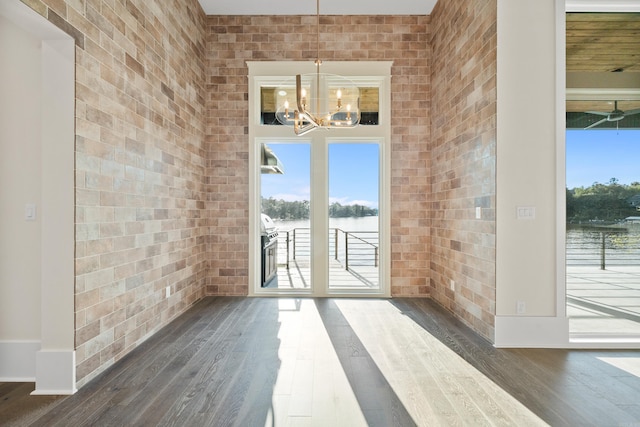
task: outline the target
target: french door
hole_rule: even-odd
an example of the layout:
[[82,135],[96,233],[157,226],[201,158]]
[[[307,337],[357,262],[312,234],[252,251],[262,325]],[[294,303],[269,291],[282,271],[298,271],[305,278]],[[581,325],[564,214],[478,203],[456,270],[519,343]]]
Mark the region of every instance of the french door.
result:
[[381,279],[381,272],[385,272],[385,246],[387,242],[381,206],[383,145],[378,138],[327,138],[327,132],[319,132],[305,139],[261,138],[255,141],[260,160],[256,173],[259,190],[259,209],[254,209],[252,214],[260,216],[259,235],[253,235],[253,266],[259,268],[260,274],[253,274],[252,295],[302,295],[317,296],[340,295],[367,295],[384,296],[389,292]]

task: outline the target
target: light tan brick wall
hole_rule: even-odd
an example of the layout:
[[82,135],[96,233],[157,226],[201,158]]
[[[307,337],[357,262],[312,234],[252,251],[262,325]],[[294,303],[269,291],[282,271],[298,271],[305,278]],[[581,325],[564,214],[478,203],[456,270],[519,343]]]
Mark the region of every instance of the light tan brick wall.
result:
[[[316,16],[208,16],[207,21],[207,147],[209,155],[208,176],[208,207],[211,218],[211,252],[207,291],[208,295],[245,295],[248,289],[248,85],[246,61],[314,60],[316,55]],[[320,39],[320,55],[323,60],[379,60],[392,61],[392,138],[391,145],[392,253],[391,288],[393,296],[427,296],[429,292],[429,236],[428,195],[430,190],[429,155],[428,146],[430,127],[430,50],[428,44],[430,29],[429,16],[321,16]]]
[[[431,168],[432,184],[430,217],[432,226],[431,263],[431,296],[488,339],[493,340],[495,308],[495,274],[496,120],[496,0],[448,0],[438,2],[431,15],[432,81],[431,150]],[[482,207],[482,219],[476,219],[476,209]],[[455,280],[455,292],[450,290],[450,280]]]
[[[315,16],[245,16],[205,17],[196,0],[22,0],[76,39],[76,334],[78,386],[82,386],[204,295],[245,295],[248,289],[248,101],[247,60],[312,60],[315,56]],[[392,60],[392,284],[393,296],[433,296],[486,336],[492,336],[494,304],[495,176],[495,0],[466,2],[458,0],[436,8],[437,25],[427,16],[326,16],[321,18],[321,58],[328,60]],[[472,221],[469,216],[476,202],[487,208],[482,221]],[[447,292],[450,276],[462,286],[455,296]],[[172,297],[164,298],[165,286],[171,286]]]
[[[23,0],[28,5],[76,39],[76,351],[78,387],[82,385],[126,354],[148,336],[161,328],[204,295],[206,234],[204,173],[206,169],[204,87],[204,13],[196,0],[41,0]],[[165,298],[166,286],[171,288],[171,297]]]

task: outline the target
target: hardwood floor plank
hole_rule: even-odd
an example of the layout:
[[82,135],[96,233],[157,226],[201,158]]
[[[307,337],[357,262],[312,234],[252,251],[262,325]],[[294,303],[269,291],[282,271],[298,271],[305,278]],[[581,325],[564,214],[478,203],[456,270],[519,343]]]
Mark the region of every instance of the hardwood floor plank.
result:
[[[494,381],[498,385],[552,425],[571,425],[568,420],[572,420],[579,425],[588,425],[588,420],[581,413],[570,406],[563,404],[561,393],[557,394],[549,384],[553,384],[555,380],[548,382],[539,380],[540,371],[533,369],[533,365],[527,365],[526,361],[518,361],[513,350],[507,350],[495,349],[490,343],[473,333],[456,319],[452,319],[448,322],[440,322],[441,316],[446,314],[443,309],[431,301],[420,304],[410,300],[394,301],[394,305],[398,307],[415,322],[431,334],[436,339],[444,344],[456,354]],[[518,369],[504,369],[508,366],[518,366]],[[546,350],[554,354],[557,350]],[[543,374],[555,371],[551,369]]]
[[31,392],[35,389],[35,383],[0,383],[0,425],[14,425],[14,423],[22,422],[27,423],[32,422],[48,410],[53,405],[60,402],[63,398],[60,396],[30,396],[30,399],[25,399],[24,396],[29,396]]
[[226,363],[233,354],[232,349],[236,343],[236,340],[228,337],[237,326],[235,316],[230,314],[223,322],[218,322],[209,335],[209,341],[200,351],[197,356],[190,362],[191,366],[187,369],[196,373],[187,387],[180,393],[172,396],[174,402],[170,409],[164,417],[162,423],[166,425],[180,425],[192,415],[205,405],[205,399],[211,389],[215,389],[216,383],[212,384],[212,378],[215,378],[227,369]]
[[[182,336],[188,337],[188,331],[198,331],[202,324],[198,322],[208,321],[204,315],[208,310],[212,310],[213,318],[218,315],[224,317],[225,310],[215,310],[221,302],[213,299],[206,299],[201,301],[192,309],[169,324],[151,339],[141,344],[135,352],[129,354],[118,362],[117,366],[111,368],[82,389],[83,399],[83,405],[74,404],[74,399],[65,399],[64,403],[53,409],[36,421],[38,425],[54,425],[62,419],[81,423],[85,422],[111,405],[116,405],[131,393],[143,389],[144,382],[137,377],[151,371],[156,371],[165,363],[169,353],[180,348],[184,343],[176,343],[174,337],[175,331],[180,331]],[[144,365],[140,362],[144,358]]]
[[0,384],[0,425],[22,426],[119,426],[123,425],[178,426],[395,426],[452,426],[463,425],[532,426],[548,424],[555,426],[606,426],[637,425],[640,421],[640,378],[633,372],[639,351],[586,351],[538,349],[497,349],[464,326],[434,302],[426,299],[396,299],[392,300],[220,298],[204,299],[72,396],[56,397],[29,396],[34,384]]
[[[253,305],[246,311],[238,311],[231,322],[233,326],[225,337],[228,342],[228,350],[224,356],[220,358],[222,368],[210,379],[210,383],[200,394],[200,399],[193,401],[198,403],[189,412],[196,412],[195,416],[187,418],[184,422],[196,425],[206,425],[214,420],[225,425],[232,425],[239,415],[253,417],[259,412],[262,419],[266,419],[267,413],[271,406],[270,395],[258,396],[260,400],[251,401],[253,408],[250,414],[242,414],[241,409],[251,384],[257,384],[255,387],[272,390],[278,367],[277,358],[256,354],[255,350],[261,346],[256,347],[255,342],[260,336],[264,336],[264,328],[258,327],[259,323],[265,325],[273,322],[274,308],[273,301],[269,304],[257,305],[257,299]],[[272,333],[266,334],[276,339],[277,328],[273,328]],[[266,376],[258,376],[256,372],[264,372]],[[189,394],[196,394],[194,390]]]

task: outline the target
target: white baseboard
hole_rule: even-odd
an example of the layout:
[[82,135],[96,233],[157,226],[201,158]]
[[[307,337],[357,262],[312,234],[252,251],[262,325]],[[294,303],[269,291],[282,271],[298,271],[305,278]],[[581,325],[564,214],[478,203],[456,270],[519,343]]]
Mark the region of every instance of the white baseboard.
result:
[[495,334],[494,345],[498,348],[567,348],[570,346],[569,339],[569,322],[567,318],[553,317],[498,316],[495,317]]
[[0,382],[34,382],[36,377],[36,354],[40,349],[41,345],[39,341],[0,341]]
[[74,394],[77,390],[76,386],[75,365],[75,351],[56,351],[42,350],[36,353],[36,389],[30,394],[35,395],[67,395]]

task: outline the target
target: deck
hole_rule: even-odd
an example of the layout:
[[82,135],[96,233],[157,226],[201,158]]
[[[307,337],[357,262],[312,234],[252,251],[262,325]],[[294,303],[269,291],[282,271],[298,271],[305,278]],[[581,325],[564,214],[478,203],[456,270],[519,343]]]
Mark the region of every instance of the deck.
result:
[[[593,266],[569,266],[567,270],[567,314],[570,320],[570,331],[572,336],[591,335],[621,336],[640,335],[640,267],[630,266],[608,267],[605,271]],[[339,261],[330,259],[330,290],[377,290],[379,281],[379,268],[371,266],[353,266],[347,271]],[[308,261],[290,261],[288,270],[285,264],[278,265],[278,277],[271,281],[268,288],[287,289],[310,289],[310,270]]]
[[[372,266],[350,266],[348,270],[337,260],[331,259],[329,263],[329,286],[331,290],[377,290],[379,286],[379,268]],[[310,271],[309,262],[297,260],[289,261],[289,269],[283,264],[278,265],[278,274],[276,278],[270,282],[267,288],[288,289],[310,289]]]
[[599,267],[591,266],[568,266],[567,271],[567,314],[570,320],[570,331],[572,336],[587,335],[627,336],[632,335],[640,335],[640,266],[611,266],[602,271]]

